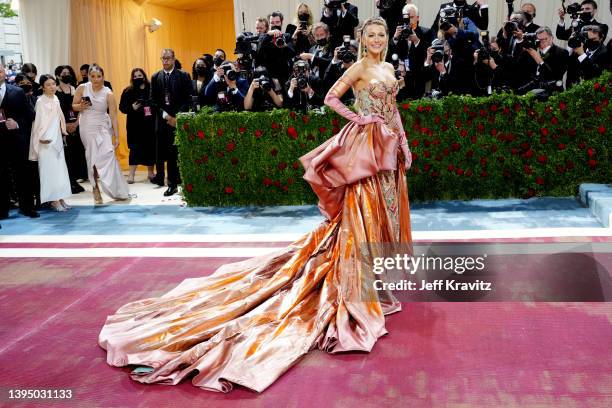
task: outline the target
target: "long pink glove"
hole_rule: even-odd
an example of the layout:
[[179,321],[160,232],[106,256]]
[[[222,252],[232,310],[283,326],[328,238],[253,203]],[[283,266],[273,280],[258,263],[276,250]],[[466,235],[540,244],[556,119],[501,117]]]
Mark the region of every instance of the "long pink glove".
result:
[[324,100],[324,103],[340,115],[349,120],[359,125],[366,125],[372,123],[384,123],[383,118],[378,115],[361,115],[354,112],[349,109],[346,105],[342,103],[338,96],[337,96],[332,88],[327,94]]
[[399,146],[403,153],[405,158],[405,168],[410,169],[412,162],[412,155],[410,149],[409,149],[405,131],[404,131],[401,119],[401,116],[396,106],[395,109],[395,119],[400,128]]

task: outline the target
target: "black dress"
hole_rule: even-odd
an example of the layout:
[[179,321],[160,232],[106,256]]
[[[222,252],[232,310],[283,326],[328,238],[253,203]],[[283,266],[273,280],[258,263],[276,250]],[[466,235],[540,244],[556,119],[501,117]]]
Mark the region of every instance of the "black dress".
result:
[[[127,136],[128,146],[130,150],[129,159],[129,165],[142,165],[151,166],[155,164],[155,113],[150,96],[150,87],[146,85],[145,89],[135,88],[128,86],[123,92],[120,101],[119,109],[123,113],[127,115]],[[142,106],[136,111],[134,111],[132,105],[138,100]]]
[[[76,180],[81,179],[88,179],[85,151],[77,127],[76,131],[68,135],[66,139],[65,158],[69,174],[72,187],[76,184]],[[72,110],[73,94],[64,92],[58,88],[56,95],[59,100],[60,104],[66,123],[75,123],[78,119],[78,113]]]

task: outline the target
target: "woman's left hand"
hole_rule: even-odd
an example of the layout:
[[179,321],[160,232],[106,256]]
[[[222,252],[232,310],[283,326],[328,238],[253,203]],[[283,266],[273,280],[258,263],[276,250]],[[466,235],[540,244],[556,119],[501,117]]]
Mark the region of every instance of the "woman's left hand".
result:
[[119,145],[119,141],[118,137],[113,137],[113,145],[114,149],[117,149]]

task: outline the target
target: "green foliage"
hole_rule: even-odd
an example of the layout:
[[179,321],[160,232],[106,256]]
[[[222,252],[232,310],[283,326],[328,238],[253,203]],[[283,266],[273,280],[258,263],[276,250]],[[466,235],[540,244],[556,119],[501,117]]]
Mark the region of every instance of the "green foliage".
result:
[[[612,181],[611,138],[612,108],[608,105],[612,90],[612,73],[607,72],[597,80],[588,81],[542,103],[531,96],[504,94],[481,98],[452,96],[439,100],[422,99],[398,104],[413,156],[413,166],[407,176],[411,201],[461,199],[576,195],[579,184],[587,182],[608,183]],[[257,113],[246,112],[214,114],[207,109],[195,114],[179,115],[177,137],[185,200],[192,206],[271,205],[316,203],[316,197],[302,177],[304,171],[298,159],[338,132],[345,121],[329,109],[324,113],[298,113],[285,110]]]
[[11,9],[10,4],[11,3],[0,3],[0,17],[6,18],[17,17],[18,15],[15,11]]

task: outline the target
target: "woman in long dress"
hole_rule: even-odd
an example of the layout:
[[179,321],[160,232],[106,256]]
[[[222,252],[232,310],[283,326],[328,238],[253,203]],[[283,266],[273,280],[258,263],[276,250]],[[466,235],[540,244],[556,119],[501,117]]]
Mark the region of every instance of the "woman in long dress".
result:
[[89,82],[79,85],[76,91],[73,101],[73,109],[79,112],[79,126],[81,139],[84,145],[88,170],[88,177],[93,188],[94,200],[95,204],[102,204],[102,198],[100,192],[99,179],[102,190],[111,197],[117,200],[126,200],[130,197],[127,183],[124,178],[115,155],[115,150],[119,144],[119,136],[117,120],[117,106],[112,91],[104,85],[104,74],[102,68],[94,64],[89,69]]
[[[388,243],[407,248],[406,253],[412,253],[409,208],[405,170],[410,167],[411,157],[395,101],[398,86],[392,66],[384,61],[388,37],[385,20],[374,18],[366,21],[363,26],[361,57],[332,88],[326,97],[326,104],[351,121],[337,135],[300,159],[306,170],[305,177],[320,198],[319,207],[327,219],[314,230],[286,248],[274,253],[223,266],[210,276],[186,280],[163,296],[128,303],[108,318],[99,335],[98,344],[107,351],[107,363],[114,366],[138,365],[130,374],[134,380],[144,383],[176,384],[193,373],[192,384],[204,389],[228,392],[236,383],[260,393],[310,350],[317,348],[332,353],[348,351],[371,351],[378,338],[386,334],[385,315],[401,310],[401,305],[390,292],[374,290],[370,283],[376,278],[371,268],[362,268],[360,262],[372,258],[378,244]],[[353,113],[339,99],[351,86],[356,94],[358,113]]]
[[69,177],[64,154],[64,141],[63,136],[67,135],[65,123],[59,100],[56,96],[56,79],[50,75],[42,75],[39,80],[43,93],[38,99],[35,106],[36,115],[32,128],[30,141],[29,160],[38,162],[40,185],[40,195],[41,203],[50,202],[52,207],[57,211],[65,211],[70,208],[64,200],[72,195]]

